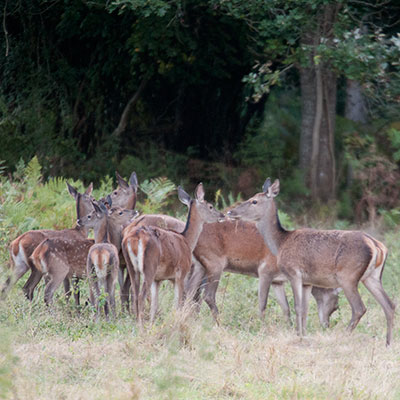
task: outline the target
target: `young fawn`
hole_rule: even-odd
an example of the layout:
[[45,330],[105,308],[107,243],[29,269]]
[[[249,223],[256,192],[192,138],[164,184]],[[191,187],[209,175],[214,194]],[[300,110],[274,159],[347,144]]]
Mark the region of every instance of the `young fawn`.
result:
[[[179,186],[178,191],[179,200],[189,208],[189,212],[185,229],[181,233],[156,227],[138,227],[129,231],[123,238],[122,247],[125,258],[129,259],[128,268],[135,294],[135,301],[139,325],[142,326],[143,310],[147,292],[151,289],[151,302],[150,321],[154,322],[158,306],[158,292],[160,282],[164,280],[174,281],[177,306],[181,307],[184,300],[184,280],[191,267],[192,254],[202,230],[204,223],[216,222],[224,218],[223,214],[214,209],[212,205],[204,200],[204,189],[200,183],[195,190],[195,196],[194,200]],[[145,278],[139,295],[140,283],[140,276]]]
[[[119,260],[119,251],[121,246],[122,234],[122,230],[126,226],[138,215],[137,211],[118,208],[114,207],[108,210],[105,206],[100,203],[101,205],[93,204],[94,210],[90,214],[77,221],[82,226],[94,230],[95,244],[91,247],[87,256],[86,272],[88,277],[91,303],[96,306],[97,316],[99,316],[100,310],[100,304],[99,300],[101,287],[107,295],[104,307],[104,311],[107,319],[110,307],[115,317],[115,286],[120,265]],[[109,198],[108,203],[111,207],[112,202]]]

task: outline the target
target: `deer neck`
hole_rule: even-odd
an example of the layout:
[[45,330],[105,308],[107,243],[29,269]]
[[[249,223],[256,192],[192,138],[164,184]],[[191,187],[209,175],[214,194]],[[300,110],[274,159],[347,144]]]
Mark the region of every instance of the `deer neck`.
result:
[[118,225],[109,221],[107,221],[107,228],[108,238],[109,242],[116,246],[117,250],[119,251],[121,247],[122,237],[122,232],[123,228],[127,226],[129,224],[119,225]]
[[94,229],[94,233],[95,243],[104,243],[108,242],[107,225],[106,217],[102,219],[101,223],[97,224]]
[[274,256],[277,256],[279,249],[286,238],[288,232],[281,226],[278,214],[278,211],[275,202],[273,202],[272,205],[261,220],[256,223],[257,227],[264,239],[264,241],[269,248],[271,252]]
[[73,229],[83,237],[83,238],[87,238],[88,237],[89,229],[83,226],[81,226],[78,224],[77,223]]
[[195,248],[198,240],[203,228],[204,222],[200,216],[195,204],[193,200],[190,206],[187,220],[185,228],[182,234],[185,238],[192,252]]

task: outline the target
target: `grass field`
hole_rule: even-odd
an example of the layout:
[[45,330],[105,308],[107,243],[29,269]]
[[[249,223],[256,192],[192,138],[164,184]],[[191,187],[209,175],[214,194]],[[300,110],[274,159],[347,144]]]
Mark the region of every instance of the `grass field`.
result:
[[[382,309],[362,286],[361,293],[368,310],[353,334],[346,333],[345,328],[350,318],[350,306],[341,294],[340,309],[332,315],[332,327],[323,331],[319,326],[314,300],[310,311],[307,336],[300,341],[292,327],[286,326],[272,294],[270,299],[266,321],[262,323],[257,316],[257,280],[250,278],[226,273],[221,283],[217,301],[221,310],[221,326],[215,326],[205,303],[198,317],[188,312],[177,315],[172,309],[172,287],[164,283],[161,295],[161,310],[156,324],[139,333],[131,316],[121,315],[114,321],[95,323],[90,309],[83,309],[79,315],[71,304],[66,304],[61,289],[52,313],[43,305],[43,287],[32,304],[25,300],[21,290],[22,282],[15,287],[6,301],[0,304],[1,363],[0,368],[0,397],[12,399],[312,399],[363,399],[400,398],[400,322],[396,315],[393,344],[389,348],[385,347],[386,322]],[[399,302],[400,266],[396,232],[389,232],[384,239],[390,251],[384,274],[384,286],[395,303]],[[286,290],[292,302],[290,287]],[[87,289],[83,283],[84,296]]]

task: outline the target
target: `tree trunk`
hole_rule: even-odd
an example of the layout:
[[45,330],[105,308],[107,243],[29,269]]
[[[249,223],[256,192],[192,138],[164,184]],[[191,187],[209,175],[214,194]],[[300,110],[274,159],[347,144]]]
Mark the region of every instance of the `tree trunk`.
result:
[[325,202],[335,198],[335,182],[336,171],[334,149],[334,138],[336,107],[336,90],[337,78],[327,62],[319,60],[316,56],[316,49],[321,39],[328,40],[332,37],[332,28],[336,17],[337,5],[326,5],[317,22],[318,27],[305,34],[302,38],[302,44],[312,49],[309,56],[308,66],[300,68],[300,72],[302,107],[302,119],[300,145],[300,168],[304,171],[306,185],[310,188],[313,199]]
[[367,121],[366,109],[364,97],[362,92],[362,88],[359,82],[347,78],[346,87],[346,94],[345,117],[348,119],[355,122],[366,123]]

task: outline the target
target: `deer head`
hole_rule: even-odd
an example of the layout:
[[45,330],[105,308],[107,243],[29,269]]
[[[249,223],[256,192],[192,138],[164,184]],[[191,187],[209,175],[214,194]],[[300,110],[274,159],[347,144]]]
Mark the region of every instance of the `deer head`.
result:
[[270,178],[267,178],[263,186],[263,192],[258,193],[249,199],[238,206],[234,208],[227,213],[227,216],[232,219],[241,219],[246,221],[255,222],[259,221],[275,207],[273,200],[279,193],[280,188],[280,184],[277,178],[272,185]]
[[67,182],[67,186],[68,190],[71,195],[75,199],[76,203],[77,219],[79,219],[83,216],[85,216],[92,212],[93,208],[93,203],[94,199],[91,195],[93,188],[93,184],[91,183],[83,194],[79,193],[78,190]]
[[220,212],[215,209],[212,204],[204,200],[205,195],[204,190],[202,183],[199,183],[195,190],[195,198],[193,199],[187,194],[181,186],[178,187],[178,196],[180,201],[185,204],[190,210],[194,205],[201,219],[206,223],[220,222],[224,220],[225,216]]

